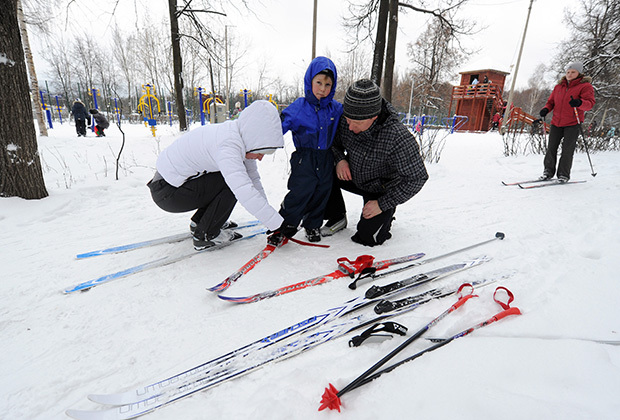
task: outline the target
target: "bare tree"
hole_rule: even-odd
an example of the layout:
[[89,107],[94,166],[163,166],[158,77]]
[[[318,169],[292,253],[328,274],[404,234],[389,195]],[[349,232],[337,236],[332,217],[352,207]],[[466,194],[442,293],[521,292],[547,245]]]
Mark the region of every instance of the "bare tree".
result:
[[131,104],[132,88],[137,82],[137,69],[136,62],[134,58],[139,55],[137,36],[130,34],[123,34],[117,25],[112,32],[112,54],[121,73],[123,75],[126,86],[127,98],[129,104]]
[[[468,0],[440,0],[436,9],[429,9],[424,1],[418,1],[419,5],[415,5],[408,2],[398,2],[397,8],[395,2],[390,5],[390,0],[371,0],[361,5],[350,3],[349,10],[352,16],[345,18],[344,26],[353,37],[353,41],[349,42],[351,51],[361,43],[372,38],[372,34],[376,25],[377,33],[374,43],[375,49],[371,78],[380,82],[381,76],[382,61],[385,54],[385,32],[388,26],[383,24],[387,20],[384,16],[384,12],[389,14],[391,30],[387,41],[388,49],[383,76],[384,87],[383,92],[386,99],[390,102],[393,79],[393,71],[394,67],[398,16],[399,10],[409,10],[434,16],[452,37],[456,38],[460,35],[472,34],[476,24],[462,20],[457,20],[453,17],[460,7],[466,4]],[[386,91],[385,84],[391,84]]]
[[428,108],[436,108],[440,107],[435,99],[440,86],[445,82],[453,77],[455,68],[461,63],[467,52],[457,47],[451,29],[439,21],[433,21],[421,35],[415,43],[408,44],[408,54],[414,66],[416,84],[420,87],[418,98],[421,106],[420,113],[428,114]]
[[52,84],[56,89],[56,91],[62,91],[65,99],[65,105],[70,108],[71,104],[71,100],[78,97],[73,89],[73,66],[70,57],[70,47],[65,42],[49,39],[47,48],[43,51],[42,56],[51,68],[52,80]]
[[30,97],[24,51],[21,40],[17,15],[17,0],[6,0],[0,17],[0,87],[0,155],[0,197],[8,197],[15,196],[28,199],[40,199],[48,195],[45,187],[37,145],[36,133],[33,121],[33,113]]
[[17,12],[25,55],[31,86],[34,93],[32,99],[34,103],[35,113],[38,124],[40,136],[48,136],[45,120],[43,113],[42,104],[39,95],[39,91],[40,91],[29,40],[27,28],[27,23],[25,19],[21,0],[17,0]]

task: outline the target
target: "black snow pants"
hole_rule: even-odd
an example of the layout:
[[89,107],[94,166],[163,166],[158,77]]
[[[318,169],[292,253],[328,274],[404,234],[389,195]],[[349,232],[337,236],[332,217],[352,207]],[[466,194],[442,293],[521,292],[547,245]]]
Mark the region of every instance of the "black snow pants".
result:
[[208,236],[213,237],[218,235],[221,227],[227,220],[232,212],[237,201],[220,172],[212,172],[188,179],[184,184],[177,188],[169,184],[157,173],[153,179],[147,184],[150,189],[153,200],[163,210],[174,213],[178,213],[197,210],[190,219],[197,224],[195,232],[196,237]]
[[[351,239],[355,242],[368,246],[380,245],[392,237],[390,231],[395,212],[395,208],[385,210],[377,216],[367,219],[361,217],[357,225],[357,231]],[[346,208],[342,193],[343,189],[354,194],[362,196],[364,204],[371,200],[376,200],[384,194],[364,191],[359,188],[351,181],[340,181],[334,173],[333,181],[333,185],[324,216],[324,219],[330,221],[337,221],[346,216]]]

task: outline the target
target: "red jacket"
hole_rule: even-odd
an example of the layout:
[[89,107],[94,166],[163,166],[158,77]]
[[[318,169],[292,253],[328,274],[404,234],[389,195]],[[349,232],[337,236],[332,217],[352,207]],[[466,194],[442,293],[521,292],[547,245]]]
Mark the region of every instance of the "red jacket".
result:
[[581,99],[582,103],[577,109],[579,117],[579,121],[583,123],[585,111],[591,110],[595,103],[594,90],[590,82],[593,80],[589,77],[580,76],[569,83],[564,76],[555,87],[548,100],[545,106],[549,111],[554,110],[551,124],[557,127],[564,127],[576,125],[578,124],[573,108],[569,104],[571,96],[575,99]]

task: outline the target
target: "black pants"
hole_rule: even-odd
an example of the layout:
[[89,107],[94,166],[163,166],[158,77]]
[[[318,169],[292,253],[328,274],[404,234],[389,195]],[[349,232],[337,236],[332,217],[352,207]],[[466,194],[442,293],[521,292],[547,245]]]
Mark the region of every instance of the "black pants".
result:
[[562,150],[561,155],[557,169],[557,176],[560,177],[562,176],[570,179],[570,175],[573,161],[573,157],[576,144],[580,129],[579,125],[564,127],[557,127],[552,124],[549,133],[548,149],[544,159],[544,173],[553,177],[556,173],[556,168],[557,154],[561,142]]
[[78,136],[86,136],[86,123],[85,119],[75,119],[76,129]]
[[323,216],[332,186],[333,162],[333,156],[331,150],[297,149],[292,155],[290,160],[291,168],[291,174],[288,181],[288,192],[283,201],[279,212],[286,224],[297,226],[301,223],[304,228],[311,229],[320,228],[323,220]]
[[[357,225],[357,232],[351,239],[358,243],[368,246],[380,245],[392,237],[390,231],[393,219],[395,208],[382,211],[383,212],[378,215],[368,219],[361,217]],[[342,219],[346,214],[346,208],[342,194],[342,189],[363,197],[364,204],[371,200],[376,200],[384,194],[364,191],[359,188],[351,181],[340,181],[334,173],[334,181],[324,216],[324,220],[335,221]]]
[[232,212],[237,201],[220,172],[212,172],[190,179],[177,188],[169,184],[163,179],[153,180],[148,183],[154,202],[163,210],[174,213],[178,213],[197,210],[191,218],[197,225],[195,235],[198,239],[205,235],[210,238],[218,235],[221,227],[229,217]]

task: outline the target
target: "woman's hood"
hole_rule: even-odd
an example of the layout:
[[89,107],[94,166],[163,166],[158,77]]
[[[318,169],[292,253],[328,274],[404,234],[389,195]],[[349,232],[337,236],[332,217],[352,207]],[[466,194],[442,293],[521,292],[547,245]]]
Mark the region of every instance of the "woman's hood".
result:
[[264,100],[260,100],[254,102],[240,113],[237,123],[240,135],[245,146],[246,153],[250,152],[261,153],[261,149],[272,149],[283,148],[284,144],[280,117],[277,108],[271,103]]

